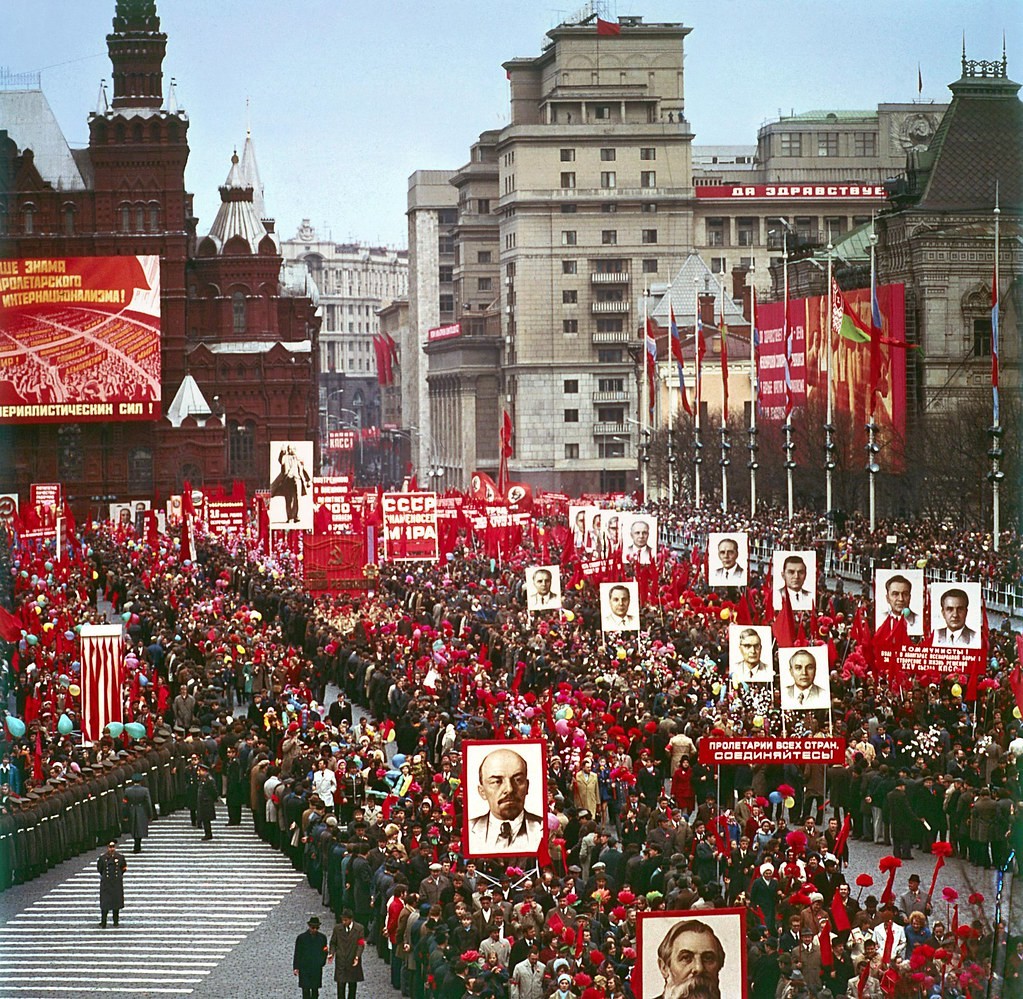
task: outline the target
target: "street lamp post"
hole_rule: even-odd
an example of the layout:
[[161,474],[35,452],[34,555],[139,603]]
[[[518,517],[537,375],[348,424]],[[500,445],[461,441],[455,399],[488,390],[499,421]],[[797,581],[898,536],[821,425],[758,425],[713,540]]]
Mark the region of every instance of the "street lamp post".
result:
[[793,472],[795,465],[792,456],[795,446],[792,439],[793,429],[791,418],[792,394],[791,363],[791,347],[789,317],[789,280],[788,257],[788,236],[792,230],[787,220],[779,217],[774,220],[782,224],[783,258],[783,337],[785,348],[785,382],[787,397],[786,406],[788,410],[783,430],[785,437],[783,447],[785,454],[785,461],[787,488],[787,507],[788,519],[792,521],[794,514],[794,495]]
[[756,320],[755,262],[749,270],[751,295],[750,314],[750,363],[751,395],[750,420],[748,430],[748,449],[749,453],[748,468],[750,472],[750,517],[756,516],[756,474],[758,467],[756,456],[758,450],[757,437],[758,433],[757,420],[758,395],[759,391],[756,349],[757,332]]

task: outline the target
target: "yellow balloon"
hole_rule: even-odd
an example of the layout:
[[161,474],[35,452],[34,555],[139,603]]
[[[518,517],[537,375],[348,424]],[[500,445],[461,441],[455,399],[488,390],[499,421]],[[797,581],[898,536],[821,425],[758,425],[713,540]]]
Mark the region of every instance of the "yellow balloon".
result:
[[627,653],[625,649],[620,646],[617,650],[617,659],[624,661],[627,657]]
[[960,684],[954,683],[951,689],[952,696],[956,697],[960,697],[962,694],[962,689]]
[[77,684],[70,684],[68,689],[71,696],[75,697],[79,696],[81,692],[81,687]]
[[758,728],[762,728],[764,724],[764,720],[762,716],[755,716],[753,719],[753,723],[754,727]]
[[240,644],[236,646],[237,652],[240,655],[244,655],[246,651],[245,647]]
[[98,572],[94,570],[92,573],[92,579],[97,581],[98,577]]
[[580,581],[575,584],[575,589],[580,590],[582,590],[585,584],[584,581]]
[[1013,716],[1018,720],[1023,719],[1023,714],[1018,706],[1013,707]]
[[795,804],[795,800],[793,796],[789,796],[784,799],[783,803],[785,807],[791,809]]
[[925,568],[927,564],[927,558],[921,558],[916,563],[917,567],[921,569]]
[[564,614],[566,620],[570,622],[574,621],[575,617],[574,612],[570,610],[566,610]]
[[721,620],[725,621],[729,620],[731,616],[731,612],[729,608],[723,608],[720,612],[720,616]]
[[387,742],[391,742],[395,741],[396,735],[396,731],[392,728],[388,733],[387,738]]
[[721,689],[721,685],[718,681],[712,684],[712,692],[715,696],[719,694]]
[[571,720],[574,716],[574,710],[569,706],[564,709],[564,716],[566,720]]

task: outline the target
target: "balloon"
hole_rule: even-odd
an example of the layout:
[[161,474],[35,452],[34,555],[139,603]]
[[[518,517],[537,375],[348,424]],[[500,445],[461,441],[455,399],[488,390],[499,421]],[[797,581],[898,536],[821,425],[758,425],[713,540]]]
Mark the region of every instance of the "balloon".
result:
[[387,735],[387,742],[394,742],[396,738],[396,730],[392,728]]
[[586,745],[586,734],[580,729],[576,729],[573,733],[572,741],[574,745],[580,748]]
[[128,623],[132,616],[130,611],[126,611],[121,614],[121,618],[123,622]]
[[528,724],[523,723],[519,726],[519,730],[522,735],[527,736],[530,734],[531,728]]
[[65,713],[62,713],[58,721],[57,730],[62,735],[69,735],[73,730],[73,723],[69,716]]
[[731,616],[731,612],[729,608],[722,608],[720,612],[720,619],[724,621],[729,620]]
[[567,717],[566,713],[567,709],[561,707],[555,714],[555,718],[558,720],[565,720]]
[[721,684],[718,682],[714,682],[711,688],[712,692],[715,696],[719,695],[721,688]]
[[34,646],[38,644],[38,636],[31,634],[26,636],[26,641],[29,646]]
[[789,809],[793,808],[795,804],[795,799],[791,796],[787,796],[784,800],[784,806]]
[[962,694],[962,686],[958,683],[954,683],[951,689],[951,693],[953,697],[960,697]]
[[76,697],[80,695],[81,689],[79,685],[72,683],[68,689],[70,696]]
[[148,677],[144,674],[139,674],[139,681],[141,686],[148,686],[149,682]]
[[405,755],[401,754],[396,754],[392,759],[392,765],[396,768],[400,768],[406,761]]
[[912,612],[911,608],[907,606],[902,610],[902,614],[905,618],[909,618],[913,612]]
[[147,733],[146,726],[141,723],[135,722],[131,722],[124,726],[125,733],[132,739],[140,739],[145,737]]
[[74,641],[76,636],[74,630],[69,630],[65,632],[64,636],[67,641]]
[[1018,720],[1023,719],[1023,712],[1022,714],[1018,705],[1013,708],[1013,717]]
[[564,613],[565,618],[568,622],[572,622],[575,618],[574,612],[570,610],[566,610]]
[[6,726],[11,736],[15,738],[20,738],[25,735],[26,727],[23,720],[14,716],[10,715],[6,719]]
[[572,720],[574,716],[574,711],[572,707],[567,707],[563,709],[565,714],[562,716],[568,720]]
[[769,802],[776,805],[783,802],[783,797],[780,792],[776,791],[771,791],[768,796]]
[[119,737],[124,731],[124,725],[119,722],[110,722],[106,727],[108,734],[115,739]]
[[922,558],[917,560],[916,566],[921,569],[925,568],[927,564],[927,558]]
[[54,563],[52,561],[48,561],[44,563],[44,567],[47,572],[52,572],[54,567]]
[[93,581],[98,580],[99,576],[98,577],[98,572],[94,570],[92,573],[92,577]]
[[556,815],[548,813],[546,821],[548,831],[553,831],[559,828],[560,823]]
[[627,654],[626,650],[622,647],[618,647],[617,652],[617,656],[618,660],[623,661],[627,659]]
[[564,736],[568,734],[570,730],[570,727],[568,721],[562,718],[555,722],[555,730],[559,735]]

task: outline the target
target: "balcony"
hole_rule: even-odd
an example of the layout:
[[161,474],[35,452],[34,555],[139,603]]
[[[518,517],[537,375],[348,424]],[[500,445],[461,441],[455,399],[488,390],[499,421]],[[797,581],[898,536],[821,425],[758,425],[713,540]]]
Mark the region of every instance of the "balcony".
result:
[[628,314],[630,311],[630,303],[627,301],[595,301],[591,303],[591,312],[594,314]]
[[628,272],[593,272],[590,276],[592,284],[628,284],[631,276]]
[[626,435],[630,432],[628,423],[617,423],[599,422],[594,424],[593,431],[594,436],[613,436]]
[[623,390],[621,391],[594,391],[592,394],[592,402],[597,403],[626,403],[630,401],[629,393]]
[[591,333],[591,342],[596,345],[619,344],[628,344],[633,343],[634,339],[632,333],[626,329],[621,331],[600,331]]

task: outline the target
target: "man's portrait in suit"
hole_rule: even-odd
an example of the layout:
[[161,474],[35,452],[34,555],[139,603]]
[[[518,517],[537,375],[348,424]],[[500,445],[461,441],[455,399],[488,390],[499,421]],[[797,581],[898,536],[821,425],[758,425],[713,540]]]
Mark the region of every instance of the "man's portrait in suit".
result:
[[981,630],[979,609],[981,598],[979,583],[959,583],[944,587],[932,586],[931,624],[933,628],[932,644],[936,646],[951,647],[981,648]]
[[569,525],[572,535],[572,542],[575,550],[582,551],[586,549],[587,537],[587,513],[593,508],[571,505],[569,509]]
[[537,853],[544,831],[545,772],[545,744],[539,740],[524,740],[513,744],[496,742],[466,742],[463,747],[467,856],[472,857],[503,856],[523,856]]
[[781,675],[781,709],[786,710],[804,710],[829,709],[831,702],[826,646],[779,649],[779,663]]
[[774,551],[772,559],[772,566],[774,581],[774,609],[776,613],[781,609],[786,593],[793,611],[808,611],[813,609],[816,580],[816,551]]
[[638,631],[640,626],[639,615],[639,606],[638,583],[633,581],[614,583],[600,583],[601,630],[605,631]]
[[732,683],[769,683],[773,681],[774,675],[772,660],[773,639],[770,626],[754,626],[729,624],[729,673]]
[[646,514],[630,514],[622,516],[623,543],[622,548],[622,563],[636,562],[643,564],[651,564],[655,561],[657,546],[657,518]]
[[553,566],[536,566],[528,567],[525,571],[525,582],[527,602],[527,609],[532,613],[560,609],[562,605],[561,600],[561,590],[560,567],[554,564]]
[[681,912],[644,912],[638,914],[637,921],[640,979],[637,999],[719,999],[723,996],[733,999],[747,993],[745,978],[746,952],[744,930],[744,912],[738,909],[722,910],[707,909]]
[[727,534],[711,533],[708,537],[708,582],[710,586],[738,587],[747,585],[748,547],[748,538],[745,532],[734,532]]
[[905,620],[908,635],[918,636],[923,634],[923,604],[924,582],[922,570],[876,569],[874,578],[875,628],[880,628],[886,621]]

